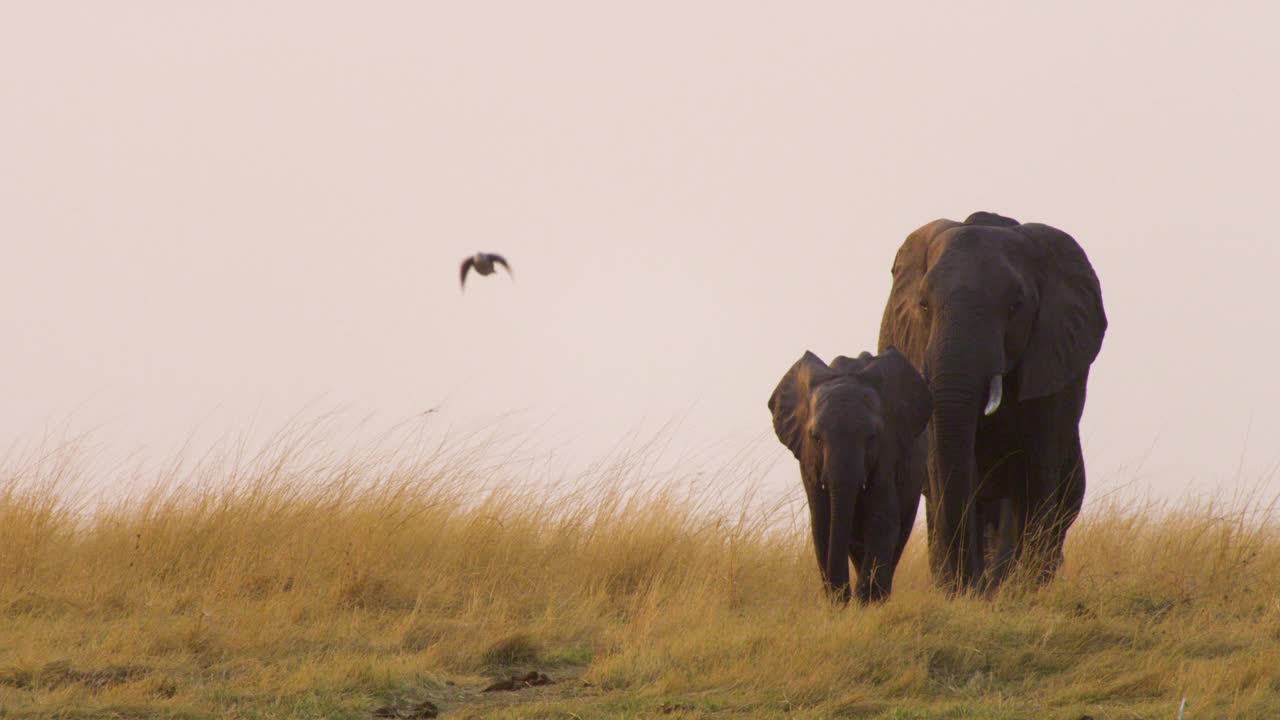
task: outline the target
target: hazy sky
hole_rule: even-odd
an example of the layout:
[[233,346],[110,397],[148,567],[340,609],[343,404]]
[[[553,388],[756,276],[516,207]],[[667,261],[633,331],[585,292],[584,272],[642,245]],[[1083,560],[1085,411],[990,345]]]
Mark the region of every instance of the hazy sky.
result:
[[[1058,226],[1079,239],[1099,273],[1111,325],[1092,375],[1083,431],[1093,493],[1134,481],[1169,496],[1263,481],[1280,493],[1280,396],[1276,216],[1280,138],[1278,13],[1270,3],[1197,3],[319,2],[10,2],[0,16],[0,438],[23,441],[69,421],[111,448],[166,451],[188,434],[273,426],[301,410],[341,408],[387,425],[439,405],[429,422],[468,428],[517,410],[510,426],[565,454],[593,457],[630,429],[681,416],[680,443],[759,448],[777,462],[770,481],[797,484],[797,470],[772,435],[765,403],[777,379],[806,348],[828,358],[874,348],[894,253],[907,232],[930,220],[988,210]],[[505,253],[517,275],[475,278],[459,293],[458,262],[478,248]]]

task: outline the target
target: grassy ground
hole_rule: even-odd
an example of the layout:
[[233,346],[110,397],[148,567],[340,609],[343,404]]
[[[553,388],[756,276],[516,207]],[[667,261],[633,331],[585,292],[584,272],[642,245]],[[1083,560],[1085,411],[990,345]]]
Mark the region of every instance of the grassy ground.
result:
[[[636,717],[913,718],[1174,718],[1186,696],[1186,718],[1280,718],[1280,531],[1249,507],[1095,508],[1072,530],[1064,575],[1039,592],[1012,588],[994,601],[948,600],[929,587],[922,543],[913,538],[889,603],[876,608],[833,608],[822,599],[804,524],[786,507],[741,512],[709,491],[636,490],[644,465],[627,456],[595,469],[592,482],[561,484],[556,492],[525,490],[500,467],[487,467],[482,451],[440,451],[411,462],[372,456],[306,460],[289,444],[255,459],[169,468],[154,490],[86,513],[70,491],[77,465],[62,454],[9,462],[0,476],[0,717],[134,717],[349,718],[428,716],[429,702],[445,717],[550,718]],[[531,671],[546,673],[555,684],[483,693],[494,680]]]

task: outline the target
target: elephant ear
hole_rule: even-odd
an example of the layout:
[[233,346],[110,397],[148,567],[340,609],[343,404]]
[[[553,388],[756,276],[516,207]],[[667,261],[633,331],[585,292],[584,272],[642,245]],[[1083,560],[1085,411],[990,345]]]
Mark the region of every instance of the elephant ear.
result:
[[1045,396],[1061,391],[1084,376],[1098,353],[1108,324],[1104,309],[1099,281],[1084,251],[1070,235],[1047,225],[1029,222],[1016,229],[1038,246],[1042,254],[1040,280],[1040,301],[1028,343],[1017,368],[1020,401]]
[[932,413],[932,397],[925,380],[899,351],[890,346],[868,364],[862,375],[872,378],[880,393],[881,405],[885,428],[884,433],[891,436],[892,446],[900,451],[909,448],[926,426]]
[[1017,220],[1004,216],[998,214],[985,211],[978,211],[970,215],[963,223],[967,225],[976,225],[996,227],[1016,227],[1021,224]]
[[890,346],[899,349],[916,368],[921,367],[928,338],[928,330],[918,312],[920,286],[928,269],[928,254],[934,239],[944,231],[962,225],[951,220],[939,219],[920,228],[909,235],[898,250],[892,269],[893,281],[882,319],[878,348],[881,353]]
[[791,450],[797,459],[801,460],[802,444],[807,431],[810,390],[835,374],[818,356],[807,350],[804,355],[791,367],[778,384],[768,402],[768,406],[773,416],[773,425],[778,439]]

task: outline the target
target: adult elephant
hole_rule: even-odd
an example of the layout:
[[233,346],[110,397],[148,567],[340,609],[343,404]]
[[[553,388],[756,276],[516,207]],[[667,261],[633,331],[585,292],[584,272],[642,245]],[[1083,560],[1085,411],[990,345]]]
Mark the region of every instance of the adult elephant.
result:
[[[1065,534],[1079,513],[1085,490],[1085,471],[1078,430],[1090,366],[1099,351],[1107,325],[1099,281],[1084,251],[1069,234],[1046,225],[1020,222],[992,213],[978,211],[961,223],[941,218],[909,234],[894,259],[892,288],[883,316],[878,347],[898,347],[926,379],[935,401],[929,428],[929,475],[926,491],[931,566],[937,583],[951,590],[986,590],[1000,584],[1017,558],[1034,561],[1041,581],[1051,578],[1061,563]],[[985,548],[985,526],[997,525],[997,548]]]

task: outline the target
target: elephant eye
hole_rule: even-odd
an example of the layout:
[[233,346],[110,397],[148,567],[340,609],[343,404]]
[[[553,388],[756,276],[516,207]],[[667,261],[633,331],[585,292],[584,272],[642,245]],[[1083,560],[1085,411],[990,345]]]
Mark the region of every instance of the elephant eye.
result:
[[921,300],[919,303],[919,309],[923,312],[927,313],[929,310],[929,304],[927,300]]

